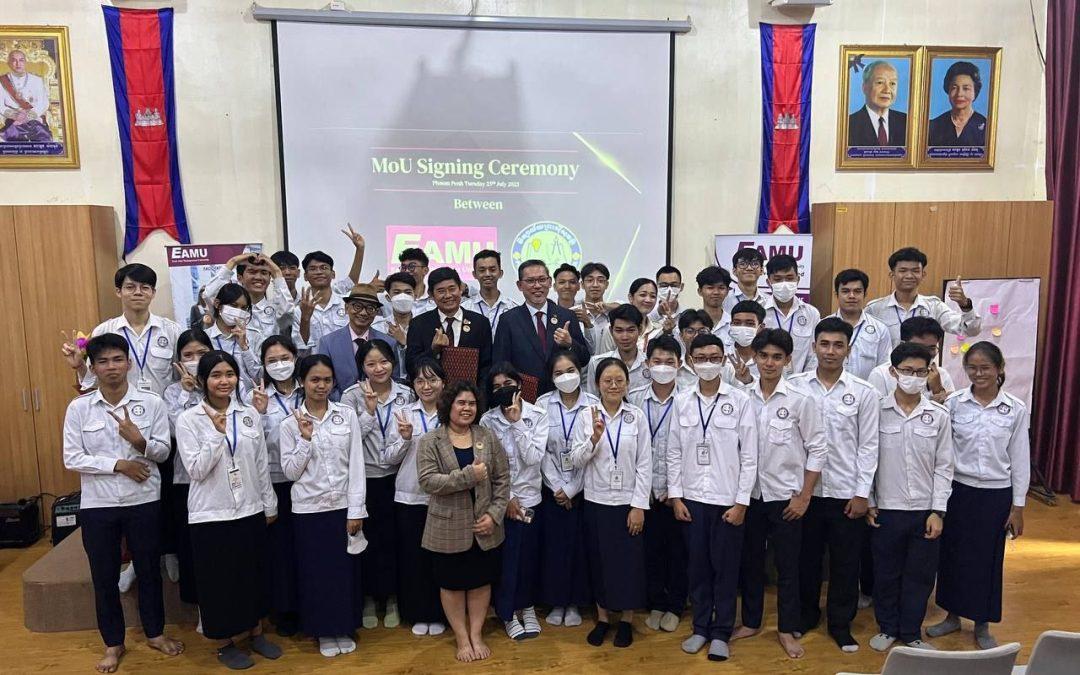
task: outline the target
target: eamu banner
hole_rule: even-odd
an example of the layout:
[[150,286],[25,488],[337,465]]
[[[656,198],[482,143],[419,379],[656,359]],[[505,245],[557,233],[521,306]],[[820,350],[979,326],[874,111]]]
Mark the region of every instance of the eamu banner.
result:
[[178,242],[186,244],[190,241],[181,187],[177,149],[172,42],[173,10],[169,8],[154,10],[123,9],[103,6],[111,66],[122,162],[125,197],[125,223],[124,256],[128,255],[154,230],[163,229]]
[[192,306],[197,303],[200,293],[205,286],[232,257],[245,253],[261,253],[263,244],[257,243],[245,244],[216,244],[165,246],[172,292],[174,319],[182,325],[186,325]]
[[772,233],[783,225],[795,233],[810,232],[809,166],[811,103],[815,25],[776,25],[761,23],[760,27],[762,76],[763,122],[762,171],[758,229],[762,233]]

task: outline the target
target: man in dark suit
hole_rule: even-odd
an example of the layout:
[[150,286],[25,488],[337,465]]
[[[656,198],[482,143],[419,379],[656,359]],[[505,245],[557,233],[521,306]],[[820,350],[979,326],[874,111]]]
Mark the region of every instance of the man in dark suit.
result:
[[448,346],[478,349],[477,383],[483,388],[492,362],[492,337],[490,323],[484,315],[461,308],[463,284],[457,272],[448,266],[431,271],[427,278],[427,288],[437,308],[413,317],[409,324],[406,342],[406,364],[411,374],[411,364],[424,355],[440,360],[443,348]]
[[577,318],[571,310],[561,307],[548,299],[552,281],[547,265],[541,260],[528,260],[519,265],[517,286],[525,298],[525,303],[506,311],[500,320],[500,329],[496,334],[493,352],[494,363],[509,362],[521,372],[536,377],[540,382],[539,393],[545,393],[554,388],[548,376],[548,360],[554,349],[567,348],[575,352],[583,370],[591,356]]
[[876,146],[901,147],[906,145],[906,134],[907,118],[906,113],[890,109],[896,98],[899,84],[898,74],[894,66],[887,62],[879,60],[871,63],[863,70],[863,81],[862,88],[865,100],[865,106],[849,115],[847,145],[852,146]]
[[[369,284],[358,284],[344,299],[346,312],[349,322],[346,326],[326,334],[320,339],[317,352],[329,356],[333,364],[335,377],[335,382],[330,398],[335,401],[339,400],[343,391],[358,381],[360,374],[356,364],[355,355],[361,345],[370,340],[379,339],[386,341],[395,350],[398,343],[392,337],[371,328],[372,321],[379,315],[381,305],[375,287]],[[400,363],[394,377],[399,377],[402,370]]]

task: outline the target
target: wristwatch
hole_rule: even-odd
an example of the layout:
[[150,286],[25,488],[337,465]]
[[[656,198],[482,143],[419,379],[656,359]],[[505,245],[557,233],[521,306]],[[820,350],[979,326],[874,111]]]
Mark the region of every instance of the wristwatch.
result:
[[944,519],[946,514],[946,512],[944,511],[934,510],[933,513],[939,516],[939,518]]

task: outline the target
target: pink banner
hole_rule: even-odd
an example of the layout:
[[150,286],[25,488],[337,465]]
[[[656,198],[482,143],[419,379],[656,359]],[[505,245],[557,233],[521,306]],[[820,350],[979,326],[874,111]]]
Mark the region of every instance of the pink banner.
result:
[[387,257],[387,269],[394,270],[399,269],[398,257],[402,250],[409,248],[421,248],[429,258],[429,269],[447,266],[454,268],[465,282],[473,280],[472,271],[472,257],[478,252],[485,249],[498,250],[497,227],[423,226],[392,225],[386,227]]

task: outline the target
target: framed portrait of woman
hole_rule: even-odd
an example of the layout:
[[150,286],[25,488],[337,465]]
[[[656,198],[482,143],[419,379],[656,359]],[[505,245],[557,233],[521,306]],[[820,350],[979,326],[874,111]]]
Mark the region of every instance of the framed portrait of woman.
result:
[[921,108],[924,112],[919,122],[920,136],[917,164],[920,168],[967,170],[991,170],[994,165],[1002,48],[941,47],[925,47],[925,53]]
[[0,26],[0,168],[78,168],[79,160],[67,26]]
[[839,80],[837,142],[837,168],[849,170],[913,169],[914,162],[919,84],[921,73],[921,51],[918,47],[888,46],[842,45],[841,50],[841,76]]

